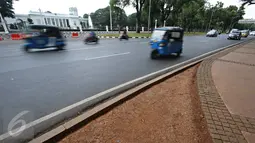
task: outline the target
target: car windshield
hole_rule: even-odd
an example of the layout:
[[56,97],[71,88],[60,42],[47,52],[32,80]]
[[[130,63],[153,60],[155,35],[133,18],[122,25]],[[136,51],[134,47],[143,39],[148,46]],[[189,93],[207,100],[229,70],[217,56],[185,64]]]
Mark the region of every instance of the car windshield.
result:
[[217,31],[216,30],[212,30],[207,33],[209,34],[213,34]]
[[152,39],[162,39],[166,31],[162,30],[155,30],[152,35],[152,37],[151,35]]
[[229,33],[239,33],[239,31],[237,30],[233,30]]
[[61,35],[58,29],[53,27],[51,28],[45,27],[35,26],[31,26],[29,27],[28,27],[27,31],[30,32],[31,32],[37,35],[46,35],[52,37],[59,37]]

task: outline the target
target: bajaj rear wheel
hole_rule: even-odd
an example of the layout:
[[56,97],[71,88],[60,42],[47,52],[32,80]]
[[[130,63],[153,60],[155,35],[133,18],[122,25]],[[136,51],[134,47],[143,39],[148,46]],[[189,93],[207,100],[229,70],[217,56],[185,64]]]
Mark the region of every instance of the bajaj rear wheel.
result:
[[28,46],[24,46],[23,49],[25,52],[30,52],[29,47]]
[[175,54],[177,55],[175,56],[180,57],[181,53],[182,53],[182,49],[180,49],[180,51]]
[[159,54],[157,50],[153,50],[151,53],[151,57],[150,55],[151,59],[157,59],[159,56]]

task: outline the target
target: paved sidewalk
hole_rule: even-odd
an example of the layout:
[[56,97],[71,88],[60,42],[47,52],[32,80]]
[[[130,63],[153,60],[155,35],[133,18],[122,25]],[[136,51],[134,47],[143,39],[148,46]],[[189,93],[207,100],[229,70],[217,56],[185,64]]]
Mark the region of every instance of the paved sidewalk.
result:
[[197,72],[197,82],[198,90],[202,106],[212,138],[215,143],[227,142],[236,143],[234,142],[247,143],[255,143],[255,41],[253,41],[248,43],[237,46],[221,53],[213,57],[202,62]]

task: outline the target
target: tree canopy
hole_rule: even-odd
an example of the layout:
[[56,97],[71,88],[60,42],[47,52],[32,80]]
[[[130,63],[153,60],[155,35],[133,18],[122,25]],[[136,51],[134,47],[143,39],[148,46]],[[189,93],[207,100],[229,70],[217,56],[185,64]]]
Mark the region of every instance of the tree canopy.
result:
[[[164,24],[167,26],[179,26],[183,27],[186,31],[206,31],[213,28],[224,31],[231,29],[237,25],[239,20],[243,18],[244,13],[244,5],[239,6],[231,5],[227,7],[224,7],[224,3],[218,1],[216,5],[212,5],[206,0],[151,0],[151,5],[149,4],[150,0],[110,0],[109,4],[112,8],[113,14],[112,16],[113,20],[113,27],[116,27],[118,25],[136,27],[137,32],[140,32],[140,27],[147,27],[148,23],[149,7],[150,9],[150,28],[154,28],[156,19],[157,21],[157,26],[163,26]],[[101,26],[110,25],[110,12],[109,7],[105,7],[107,8],[99,9],[95,12],[91,14],[92,19],[96,26]],[[127,17],[123,9],[129,5],[133,6],[137,11],[128,16]],[[248,1],[249,5],[253,3],[252,1]],[[243,0],[243,4],[246,1]]]
[[[90,14],[92,20],[95,27],[103,27],[107,25],[110,26],[110,8],[108,5],[108,7],[96,10],[96,11]],[[122,26],[126,26],[127,18],[125,11],[119,7],[113,7],[112,10],[112,18],[113,26],[115,26],[116,27],[117,25]]]
[[3,18],[6,17],[14,18],[15,16],[15,14],[13,10],[13,0],[0,0],[0,13],[2,14]]
[[90,16],[88,14],[84,14],[83,17],[84,18],[88,18]]

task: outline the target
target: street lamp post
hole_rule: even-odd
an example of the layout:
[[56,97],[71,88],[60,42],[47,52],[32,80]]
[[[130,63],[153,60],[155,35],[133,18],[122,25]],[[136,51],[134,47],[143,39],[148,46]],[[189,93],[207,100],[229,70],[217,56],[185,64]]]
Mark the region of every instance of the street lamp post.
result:
[[150,20],[151,10],[151,0],[149,2],[149,9],[148,22],[148,33],[150,29],[150,24],[151,18]]
[[155,21],[155,28],[157,28],[157,18]]
[[112,32],[112,14],[111,5],[109,6],[110,10],[110,28]]
[[164,28],[166,24],[166,20],[164,20]]

